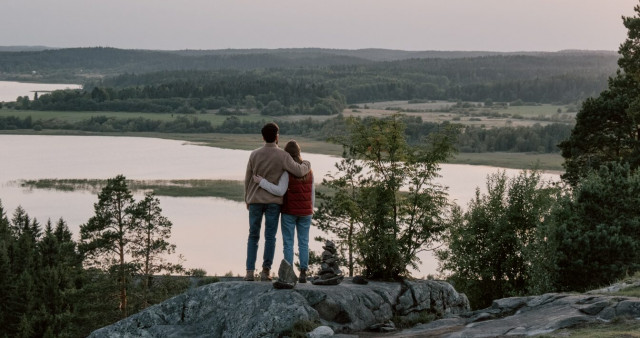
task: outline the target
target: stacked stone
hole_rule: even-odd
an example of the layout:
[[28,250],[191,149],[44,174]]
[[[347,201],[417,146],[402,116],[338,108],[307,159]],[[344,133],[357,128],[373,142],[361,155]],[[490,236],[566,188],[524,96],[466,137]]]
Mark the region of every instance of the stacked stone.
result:
[[324,250],[321,257],[321,266],[318,277],[312,280],[312,284],[317,285],[337,285],[341,283],[344,278],[343,272],[340,270],[338,262],[337,250],[334,243],[328,240],[323,247]]

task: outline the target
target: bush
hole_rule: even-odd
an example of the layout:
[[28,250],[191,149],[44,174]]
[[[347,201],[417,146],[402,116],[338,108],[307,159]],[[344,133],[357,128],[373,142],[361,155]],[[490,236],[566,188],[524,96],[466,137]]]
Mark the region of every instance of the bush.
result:
[[195,268],[188,271],[187,270],[187,275],[189,275],[195,277],[205,277],[207,273],[204,269],[199,268]]
[[[341,251],[346,251],[345,257],[351,276],[358,264],[367,278],[378,279],[394,279],[407,274],[409,267],[416,268],[419,261],[417,254],[428,249],[444,230],[448,207],[446,193],[443,188],[432,182],[438,172],[438,163],[445,160],[453,150],[451,140],[457,131],[454,127],[445,128],[418,146],[408,146],[406,138],[406,126],[396,115],[385,119],[349,119],[350,137],[346,144],[348,157],[337,165],[339,171],[332,180],[323,181],[323,185],[329,188],[331,197],[322,194],[323,201],[316,214],[317,226],[322,230],[333,234]],[[400,192],[401,187],[407,188],[409,192]]]
[[583,291],[591,288],[609,284],[630,274],[640,271],[640,215],[637,210],[640,199],[640,172],[631,172],[628,165],[611,164],[607,166],[602,166],[598,172],[593,172],[580,182],[572,194],[562,199],[552,218],[553,225],[549,230],[548,238],[554,239],[555,250],[557,254],[556,261],[557,289],[569,291]]
[[542,180],[539,172],[523,172],[515,178],[508,178],[504,172],[491,175],[487,181],[487,194],[481,194],[478,187],[475,198],[469,203],[466,213],[457,208],[444,238],[445,247],[436,252],[441,263],[440,272],[450,273],[450,279],[457,289],[467,295],[473,308],[485,308],[495,299],[518,295],[528,289],[531,265],[538,260],[530,247],[536,242],[536,234],[543,219],[548,216],[555,201],[557,189]]
[[209,276],[207,277],[203,277],[198,280],[197,285],[200,286],[206,285],[219,282],[221,280],[217,277]]

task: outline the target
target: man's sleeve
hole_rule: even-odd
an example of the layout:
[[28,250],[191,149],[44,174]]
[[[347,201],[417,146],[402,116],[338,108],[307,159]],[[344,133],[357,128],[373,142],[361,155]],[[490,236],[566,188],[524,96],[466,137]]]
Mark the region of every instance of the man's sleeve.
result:
[[284,169],[293,175],[297,177],[301,177],[305,175],[310,171],[311,167],[310,162],[305,160],[300,164],[294,161],[292,157],[287,154],[284,165]]
[[251,157],[250,157],[248,162],[247,165],[245,176],[244,185],[244,197],[245,203],[247,203],[247,199],[248,189],[249,183],[252,178],[253,174],[252,172]]

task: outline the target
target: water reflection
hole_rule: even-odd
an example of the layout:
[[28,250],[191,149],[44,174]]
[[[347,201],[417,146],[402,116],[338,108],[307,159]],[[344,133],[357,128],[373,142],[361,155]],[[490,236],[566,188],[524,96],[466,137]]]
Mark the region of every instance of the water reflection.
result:
[[67,84],[55,84],[33,83],[6,81],[0,81],[0,102],[9,102],[16,101],[17,97],[22,96],[28,96],[32,101],[34,98],[34,91],[41,91],[37,94],[41,95],[45,93],[45,91],[50,91],[64,89],[81,89],[83,85]]
[[[33,217],[37,218],[41,223],[63,217],[77,238],[80,225],[86,222],[93,213],[93,203],[98,202],[95,194],[81,191],[67,192],[44,190],[29,190],[11,185],[11,181],[23,179],[58,178],[106,179],[121,173],[130,179],[142,180],[153,179],[220,179],[243,180],[249,151],[214,148],[190,144],[179,141],[147,138],[87,136],[60,136],[0,135],[0,153],[4,159],[0,171],[0,199],[9,216],[19,204]],[[203,268],[210,274],[223,274],[230,271],[239,275],[244,269],[248,219],[245,204],[219,198],[169,197],[160,196],[164,215],[174,223],[172,240],[177,246],[177,252],[183,254],[187,260],[184,264],[190,268]],[[455,165],[442,165],[441,178],[436,182],[449,187],[450,197],[463,207],[473,197],[477,186],[483,188],[487,175],[496,172],[500,168],[481,166]],[[334,164],[340,159],[324,155],[304,154],[304,158],[310,160],[315,173],[320,177],[334,170]],[[423,276],[435,272],[437,264],[428,252],[420,256],[424,262],[416,276]],[[277,238],[275,262],[282,260],[281,238]],[[310,249],[321,251],[321,244],[313,242]],[[518,170],[506,169],[508,175],[516,175]],[[545,174],[547,179],[558,179],[556,174]],[[256,136],[256,148],[261,145],[260,137]],[[136,201],[143,196],[137,194]]]

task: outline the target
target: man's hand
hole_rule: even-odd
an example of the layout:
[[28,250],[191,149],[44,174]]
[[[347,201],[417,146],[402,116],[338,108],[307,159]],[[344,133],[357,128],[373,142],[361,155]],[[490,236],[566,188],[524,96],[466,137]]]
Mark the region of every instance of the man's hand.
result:
[[253,177],[253,181],[257,184],[260,184],[260,182],[263,178],[262,177],[258,175],[254,175]]

